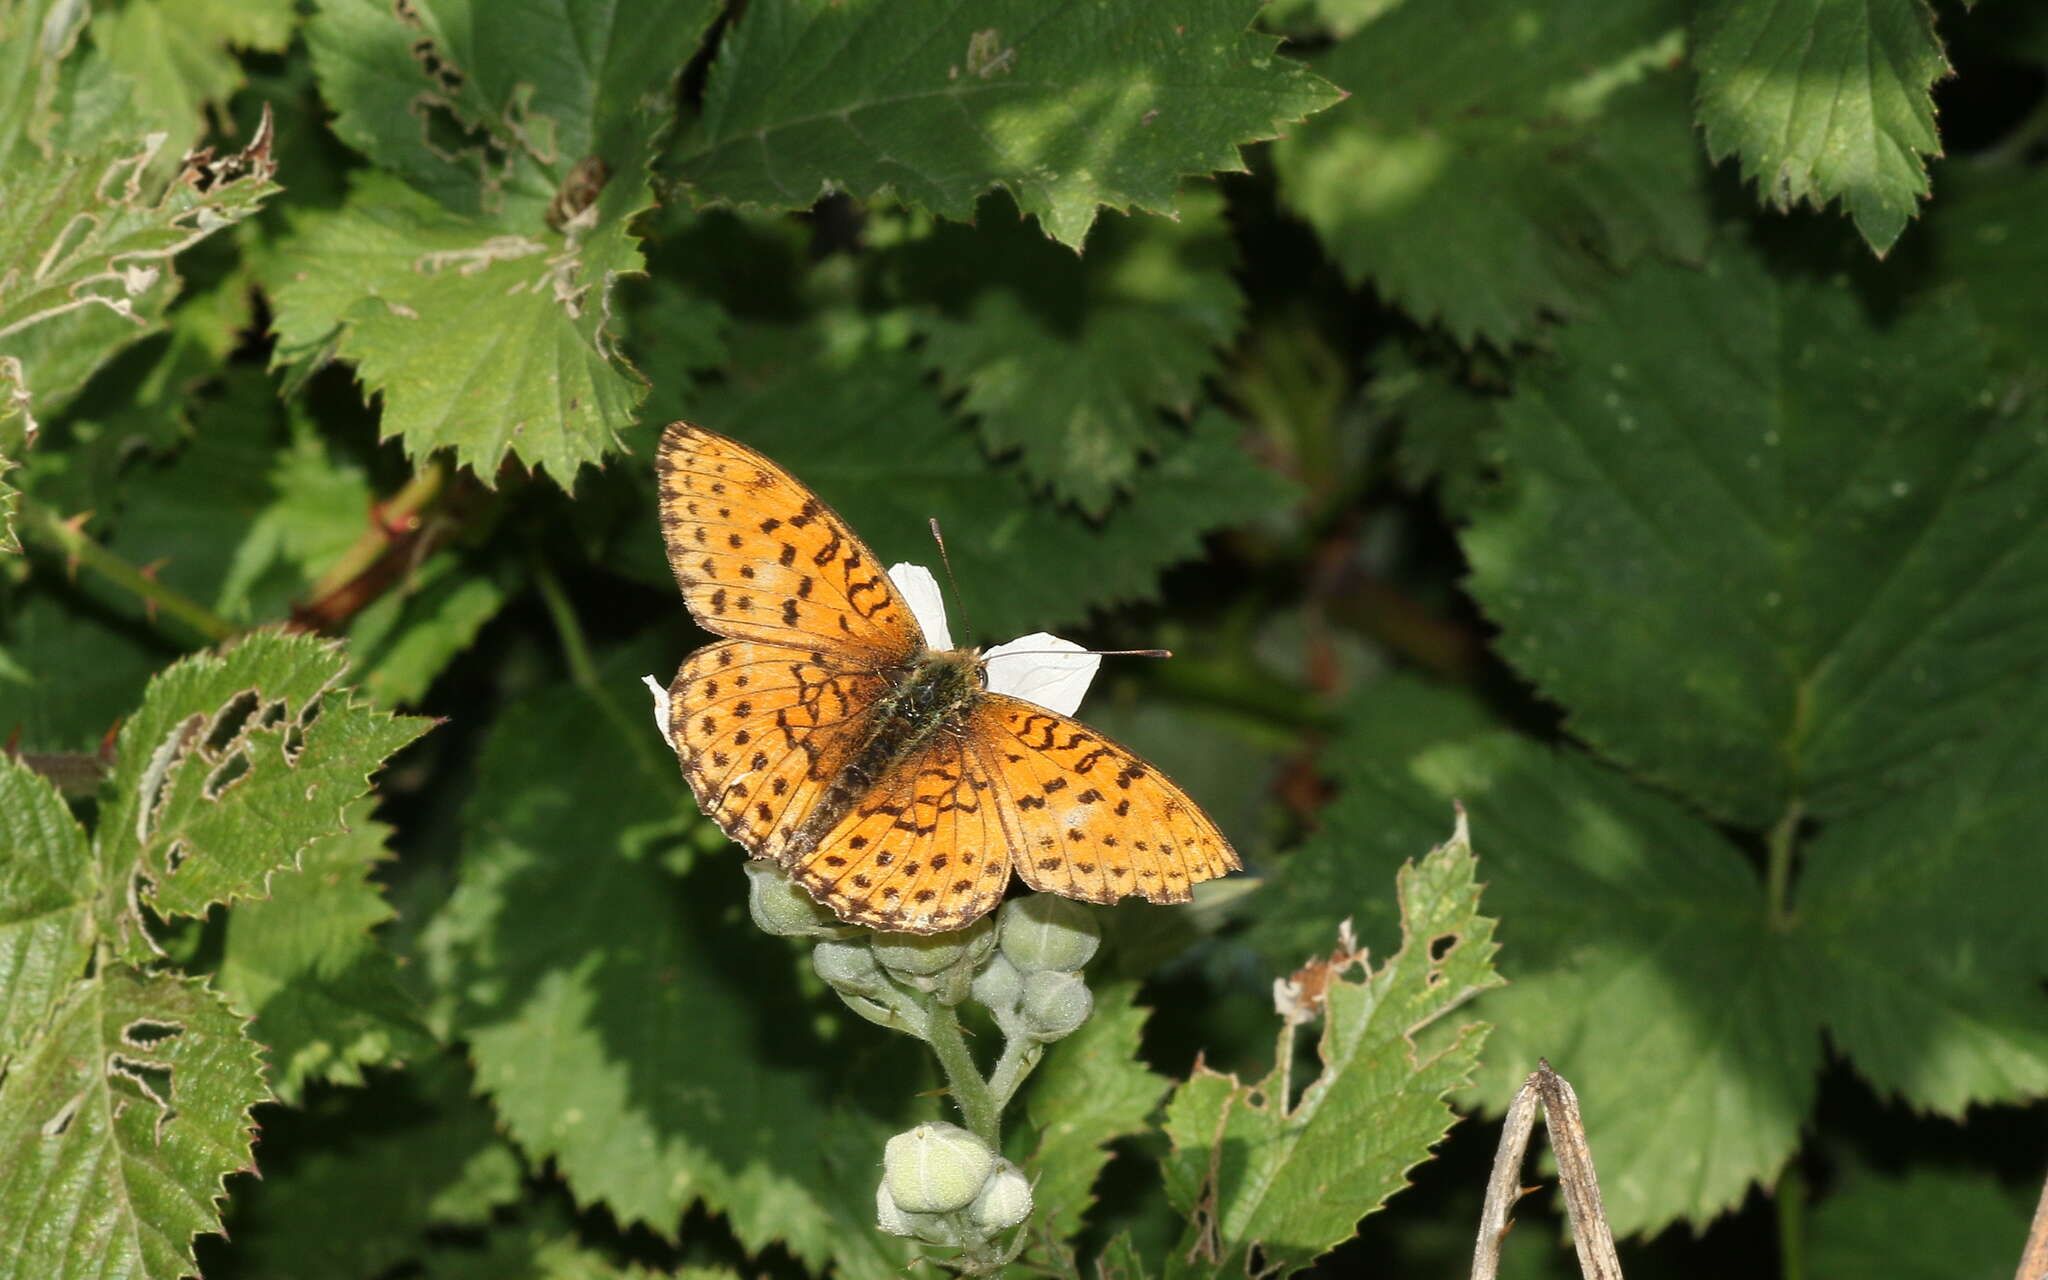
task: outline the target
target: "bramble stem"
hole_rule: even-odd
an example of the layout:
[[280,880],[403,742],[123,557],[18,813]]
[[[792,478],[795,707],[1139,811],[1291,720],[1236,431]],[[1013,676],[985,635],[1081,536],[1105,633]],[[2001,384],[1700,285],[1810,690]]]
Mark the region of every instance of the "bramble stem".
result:
[[999,1150],[999,1111],[989,1084],[980,1074],[965,1043],[954,1007],[941,1002],[935,993],[926,996],[925,1003],[929,1042],[947,1079],[948,1089],[968,1128],[993,1150]]
[[241,629],[190,597],[161,582],[100,545],[81,530],[24,494],[20,497],[17,511],[18,527],[39,542],[139,598],[153,619],[159,613],[175,619],[210,644],[229,639]]
[[1767,887],[1768,918],[1772,929],[1779,931],[1788,930],[1794,922],[1790,898],[1790,884],[1798,830],[1803,818],[1803,802],[1795,798],[1788,805],[1768,836]]

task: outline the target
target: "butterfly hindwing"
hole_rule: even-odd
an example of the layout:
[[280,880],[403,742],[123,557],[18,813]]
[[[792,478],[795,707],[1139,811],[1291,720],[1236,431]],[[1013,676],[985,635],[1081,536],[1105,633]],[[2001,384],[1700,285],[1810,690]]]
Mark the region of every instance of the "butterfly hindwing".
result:
[[789,834],[817,804],[867,735],[872,709],[888,688],[887,678],[871,671],[842,669],[819,655],[778,645],[730,639],[698,650],[687,659],[670,687],[670,733],[700,808],[753,856],[778,856]]
[[1017,872],[1033,890],[1104,904],[1135,894],[1159,903],[1188,901],[1193,883],[1221,876],[1241,865],[1225,835],[1176,784],[1131,752],[1081,723],[1023,700],[999,694],[985,694],[969,717],[969,730],[997,792],[997,810],[1006,819]]
[[898,664],[922,651],[925,641],[911,613],[871,551],[821,499],[777,465],[745,446],[679,421],[666,428],[656,455],[661,520],[670,564],[694,619],[714,634],[856,659],[871,669]]
[[999,793],[963,724],[939,731],[922,749],[897,762],[818,842],[814,850],[787,860],[794,879],[847,922],[890,931],[932,933],[964,928],[999,903],[1010,878],[1009,839],[997,799]]

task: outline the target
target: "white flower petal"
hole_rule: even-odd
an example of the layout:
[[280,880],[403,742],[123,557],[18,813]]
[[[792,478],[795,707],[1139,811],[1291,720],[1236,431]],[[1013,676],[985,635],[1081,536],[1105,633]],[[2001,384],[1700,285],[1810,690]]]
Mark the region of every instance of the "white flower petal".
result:
[[888,571],[888,576],[902,595],[926,638],[927,647],[944,652],[953,648],[947,622],[942,594],[934,577],[926,567],[905,562],[894,565]]
[[675,747],[670,728],[670,702],[667,690],[652,675],[642,676],[643,683],[650,689],[654,699],[654,713],[658,731],[673,751]]
[[1100,664],[1100,657],[1072,642],[1039,631],[990,649],[982,656],[987,668],[988,690],[1024,699],[1060,714],[1072,716],[1076,712]]

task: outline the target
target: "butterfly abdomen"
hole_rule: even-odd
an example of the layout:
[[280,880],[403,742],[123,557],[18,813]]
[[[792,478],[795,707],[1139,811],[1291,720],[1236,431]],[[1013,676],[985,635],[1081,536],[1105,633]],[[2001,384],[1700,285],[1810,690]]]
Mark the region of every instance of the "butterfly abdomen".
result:
[[[780,852],[785,861],[805,857],[853,809],[880,811],[898,802],[895,797],[875,794],[877,780],[892,776],[899,763],[922,752],[936,735],[964,730],[967,712],[983,691],[980,661],[969,651],[929,652],[909,665],[874,709],[866,737]],[[918,831],[918,815],[907,804],[898,818],[908,832]]]

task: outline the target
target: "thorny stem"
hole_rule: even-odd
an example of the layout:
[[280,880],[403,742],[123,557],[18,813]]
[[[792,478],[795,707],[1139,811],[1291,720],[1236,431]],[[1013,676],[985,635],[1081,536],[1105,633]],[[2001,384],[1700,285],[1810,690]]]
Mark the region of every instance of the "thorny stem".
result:
[[305,598],[315,610],[370,572],[398,540],[393,531],[411,529],[421,514],[439,498],[450,476],[446,463],[431,461],[414,475],[392,498],[376,507],[376,519],[337,560],[332,563],[306,593]]
[[26,495],[19,497],[18,512],[19,528],[55,551],[141,599],[152,618],[159,613],[175,619],[210,644],[238,635],[240,628],[188,596],[164,584],[103,547],[74,526]]
[[1781,932],[1789,930],[1794,922],[1790,899],[1790,884],[1798,830],[1803,818],[1803,802],[1795,798],[1788,805],[1768,836],[1767,887],[1768,918],[1772,929]]
[[924,1002],[930,1044],[947,1079],[948,1089],[968,1128],[993,1150],[999,1150],[999,1108],[989,1084],[980,1074],[967,1047],[958,1022],[955,1007],[941,1002],[933,992],[927,995]]

